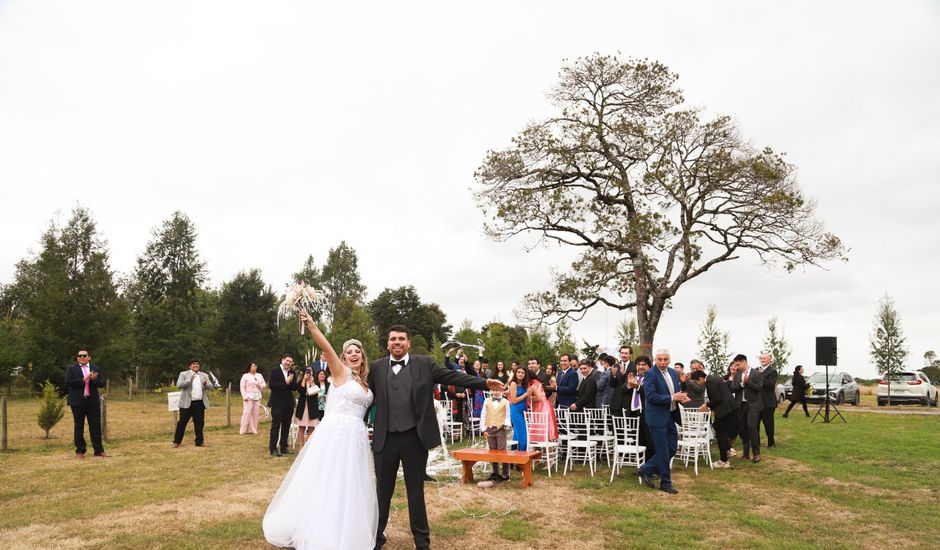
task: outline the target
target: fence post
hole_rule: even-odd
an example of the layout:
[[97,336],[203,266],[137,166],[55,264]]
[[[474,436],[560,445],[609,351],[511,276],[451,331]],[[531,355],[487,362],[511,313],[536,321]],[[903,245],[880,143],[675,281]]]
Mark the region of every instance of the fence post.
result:
[[110,379],[107,379],[106,381],[106,385],[105,394],[108,395],[110,394]]
[[128,376],[128,394],[129,400],[133,400],[133,382],[132,377]]
[[227,422],[226,426],[230,428],[231,426],[231,397],[232,383],[229,381],[226,391]]
[[101,431],[103,441],[108,441],[109,439],[108,435],[107,412],[107,396],[100,396],[100,405],[101,411],[100,413]]
[[3,395],[0,399],[0,417],[3,417],[0,420],[2,435],[0,438],[2,441],[0,445],[2,451],[6,451],[8,447],[7,417],[7,397]]
[[139,389],[140,381],[140,368],[138,365],[135,370],[135,387]]

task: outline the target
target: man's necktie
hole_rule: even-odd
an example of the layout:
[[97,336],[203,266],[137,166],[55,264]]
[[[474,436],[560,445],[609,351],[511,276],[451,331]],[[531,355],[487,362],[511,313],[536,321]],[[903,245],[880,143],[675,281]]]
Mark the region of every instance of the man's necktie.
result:
[[640,387],[642,384],[643,376],[638,377],[638,387],[634,389],[633,396],[633,401],[632,410],[638,410],[640,406]]

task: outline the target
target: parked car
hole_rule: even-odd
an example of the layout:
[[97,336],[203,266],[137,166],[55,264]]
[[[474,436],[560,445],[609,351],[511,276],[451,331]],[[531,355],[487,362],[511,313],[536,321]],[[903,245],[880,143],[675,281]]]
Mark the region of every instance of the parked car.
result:
[[[829,373],[829,389],[831,401],[838,404],[849,403],[857,406],[860,402],[860,386],[849,374],[836,371]],[[807,378],[807,383],[812,387],[812,391],[806,393],[806,402],[822,403],[825,399],[826,387],[826,377],[824,372],[818,372],[811,375]]]
[[776,398],[778,404],[782,404],[785,400],[786,394],[785,396],[784,384],[777,384],[776,389]]
[[890,400],[892,404],[899,403],[918,403],[924,406],[938,406],[938,390],[922,371],[905,371],[890,376],[890,387],[887,375],[883,376],[878,385],[876,394],[878,406],[883,406],[887,404],[889,396],[889,386],[890,388]]

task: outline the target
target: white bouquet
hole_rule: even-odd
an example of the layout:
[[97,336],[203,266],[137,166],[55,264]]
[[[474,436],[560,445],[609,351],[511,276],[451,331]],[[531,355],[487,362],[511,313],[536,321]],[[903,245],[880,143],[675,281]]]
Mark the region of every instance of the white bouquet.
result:
[[321,292],[302,281],[287,285],[283,301],[279,304],[278,313],[278,320],[282,319],[292,319],[297,318],[300,324],[300,331],[302,335],[305,331],[303,321],[301,321],[298,314],[301,308],[305,309],[312,313],[316,311],[321,310],[324,304],[324,300]]

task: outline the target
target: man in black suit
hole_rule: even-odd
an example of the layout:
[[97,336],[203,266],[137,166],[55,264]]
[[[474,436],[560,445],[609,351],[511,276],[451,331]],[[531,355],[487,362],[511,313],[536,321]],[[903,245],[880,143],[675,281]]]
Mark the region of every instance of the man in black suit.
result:
[[596,377],[593,371],[593,363],[588,359],[583,359],[579,366],[579,379],[577,389],[577,401],[568,408],[572,411],[582,412],[587,408],[595,408],[597,396],[598,388]]
[[697,370],[691,374],[691,383],[704,388],[707,394],[707,402],[698,409],[703,412],[710,411],[715,413],[714,427],[720,455],[720,460],[713,465],[719,468],[728,468],[728,452],[730,445],[730,439],[734,428],[736,404],[728,386],[722,378],[712,375],[706,375],[705,371]]
[[635,363],[632,359],[632,348],[626,345],[622,345],[619,350],[620,360],[620,366],[622,374],[625,376],[630,373],[636,373],[636,367]]
[[376,548],[381,548],[387,541],[384,533],[389,517],[390,504],[394,492],[399,466],[403,466],[408,502],[409,520],[416,548],[430,548],[430,534],[424,497],[424,488],[428,451],[441,443],[437,419],[433,406],[433,388],[435,384],[459,386],[480,390],[503,391],[504,385],[497,379],[488,380],[440,367],[429,356],[410,356],[410,331],[400,324],[389,328],[387,346],[390,356],[371,362],[368,378],[369,385],[373,392],[376,412],[372,446],[375,459],[377,497],[379,506],[379,518],[376,539]]
[[76,450],[76,458],[83,459],[87,449],[84,434],[84,424],[87,417],[89,428],[89,432],[95,456],[102,457],[107,457],[103,447],[101,430],[99,388],[105,387],[105,378],[99,367],[90,363],[91,357],[87,350],[82,349],[77,352],[77,364],[72,364],[67,368],[65,384],[68,392],[67,402],[72,411],[74,423],[74,442]]
[[270,431],[269,450],[271,455],[277,457],[291,453],[288,448],[289,433],[295,402],[293,392],[298,390],[299,386],[293,368],[294,363],[290,354],[284,354],[279,365],[271,370],[268,379],[268,385],[271,390],[268,405],[271,410],[272,421]]
[[549,382],[549,376],[542,367],[538,358],[534,357],[530,357],[527,362],[527,369],[531,379],[538,380],[542,385],[547,390]]
[[763,381],[760,371],[749,366],[745,355],[740,354],[735,357],[734,376],[730,390],[737,394],[738,412],[738,425],[743,447],[743,459],[749,459],[752,451],[754,462],[760,462],[759,420],[762,409],[761,393],[763,388]]
[[645,421],[644,405],[645,399],[643,384],[651,366],[651,361],[649,356],[641,356],[637,358],[633,372],[628,373],[627,377],[624,409],[627,416],[639,418],[639,441],[641,445],[646,447],[646,456],[651,457],[655,454],[655,446],[648,426]]
[[769,352],[763,351],[759,358],[761,366],[761,374],[763,379],[761,423],[763,424],[767,442],[767,447],[771,448],[775,447],[774,431],[774,420],[775,410],[777,406],[776,389],[778,375],[778,371],[771,362],[772,358]]

